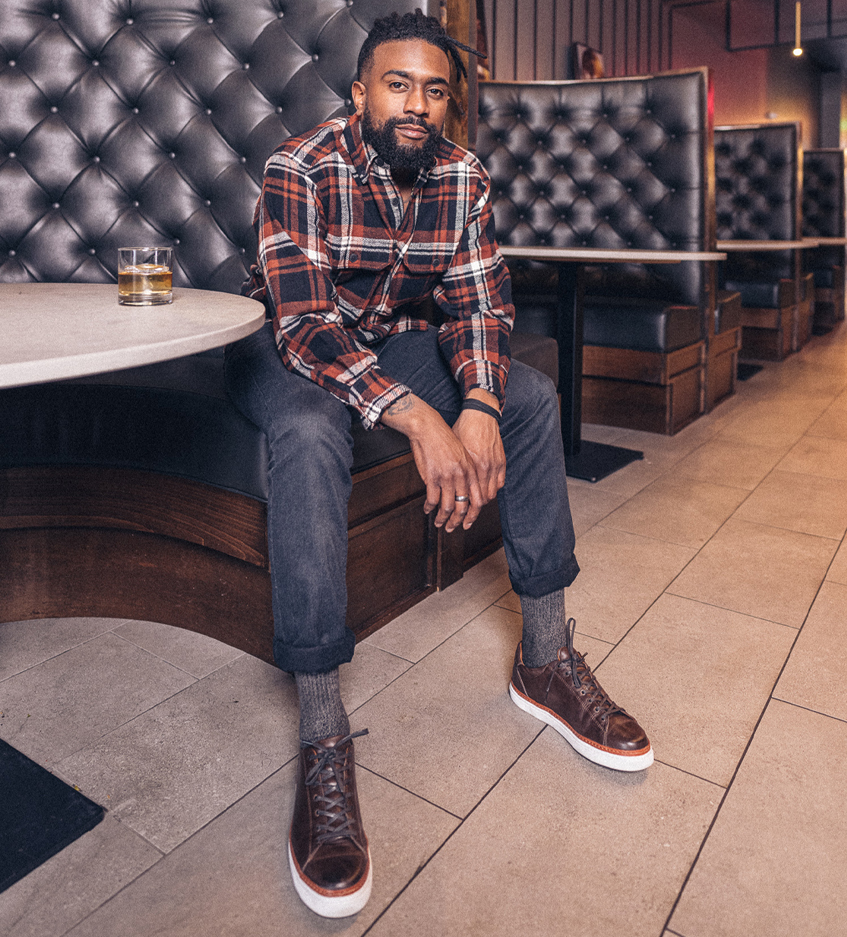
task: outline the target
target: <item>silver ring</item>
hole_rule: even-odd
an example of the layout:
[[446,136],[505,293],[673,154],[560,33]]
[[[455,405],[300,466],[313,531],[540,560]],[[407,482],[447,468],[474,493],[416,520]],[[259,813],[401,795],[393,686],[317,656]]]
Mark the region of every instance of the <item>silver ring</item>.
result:
[[453,501],[460,502],[468,502],[469,500],[469,496],[455,496]]

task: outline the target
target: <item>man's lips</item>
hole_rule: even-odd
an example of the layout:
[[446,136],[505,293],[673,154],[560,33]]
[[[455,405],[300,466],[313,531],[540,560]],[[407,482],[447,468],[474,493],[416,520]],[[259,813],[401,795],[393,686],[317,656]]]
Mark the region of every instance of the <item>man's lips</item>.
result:
[[418,140],[425,138],[430,135],[428,128],[417,124],[397,124],[396,129],[399,134],[409,139]]

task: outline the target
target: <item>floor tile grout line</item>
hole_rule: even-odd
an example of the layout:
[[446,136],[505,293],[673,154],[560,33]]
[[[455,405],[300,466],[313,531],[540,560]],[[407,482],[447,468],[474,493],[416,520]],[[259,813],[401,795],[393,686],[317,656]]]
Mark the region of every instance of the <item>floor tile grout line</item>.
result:
[[718,788],[722,791],[727,791],[727,785],[721,783],[712,779],[700,775],[692,771],[673,764],[656,757],[654,763],[659,764],[671,770],[675,771]]
[[784,699],[778,696],[772,696],[770,701],[780,703],[821,717],[827,719],[841,723],[847,724],[847,718],[837,716],[794,702],[790,700]]
[[371,923],[362,933],[361,937],[365,937],[387,913],[412,884],[476,812],[535,743],[545,730],[546,726],[540,728],[531,740],[492,784],[468,813],[424,862],[418,867],[410,878]]

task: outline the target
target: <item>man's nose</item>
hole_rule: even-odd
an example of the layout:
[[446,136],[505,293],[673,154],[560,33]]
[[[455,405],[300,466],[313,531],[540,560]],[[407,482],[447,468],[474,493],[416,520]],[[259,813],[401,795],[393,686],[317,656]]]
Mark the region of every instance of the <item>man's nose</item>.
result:
[[428,102],[424,88],[411,88],[407,96],[405,110],[416,115],[422,115],[428,113]]

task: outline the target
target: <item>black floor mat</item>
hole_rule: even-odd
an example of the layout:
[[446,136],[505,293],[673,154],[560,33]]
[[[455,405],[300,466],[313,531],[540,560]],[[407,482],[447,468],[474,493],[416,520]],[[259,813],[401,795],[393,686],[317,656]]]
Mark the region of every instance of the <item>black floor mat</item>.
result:
[[0,891],[6,889],[103,820],[104,812],[102,808],[0,739],[0,886]]

